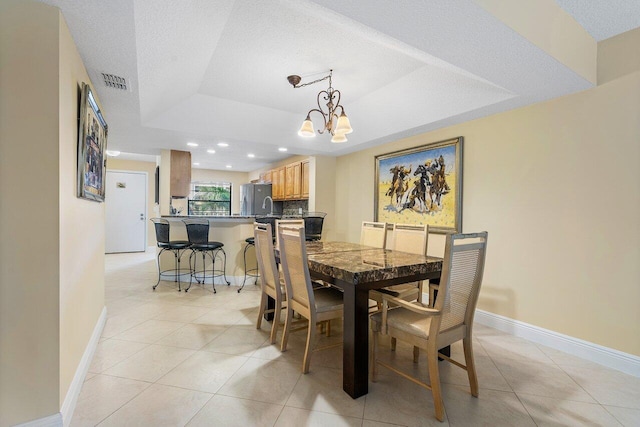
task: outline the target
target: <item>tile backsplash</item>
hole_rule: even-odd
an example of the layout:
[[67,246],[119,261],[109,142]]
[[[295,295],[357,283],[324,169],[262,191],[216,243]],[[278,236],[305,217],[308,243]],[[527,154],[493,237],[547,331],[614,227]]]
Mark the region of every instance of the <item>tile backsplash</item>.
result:
[[308,200],[294,200],[292,201],[284,201],[283,204],[283,212],[282,210],[283,215],[298,215],[301,208],[303,213],[308,212]]

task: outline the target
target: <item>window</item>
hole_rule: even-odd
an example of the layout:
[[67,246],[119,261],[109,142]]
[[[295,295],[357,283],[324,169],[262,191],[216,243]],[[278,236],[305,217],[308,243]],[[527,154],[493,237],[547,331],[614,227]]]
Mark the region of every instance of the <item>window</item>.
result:
[[192,183],[191,191],[188,203],[188,215],[194,215],[212,216],[219,215],[231,215],[231,183]]

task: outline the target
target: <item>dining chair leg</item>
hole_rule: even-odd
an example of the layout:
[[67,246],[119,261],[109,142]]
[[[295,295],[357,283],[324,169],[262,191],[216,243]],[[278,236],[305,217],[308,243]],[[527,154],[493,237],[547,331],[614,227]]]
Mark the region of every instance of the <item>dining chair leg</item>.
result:
[[415,346],[413,348],[413,361],[414,363],[418,363],[419,359],[419,354],[420,352],[419,347]]
[[469,336],[463,339],[463,347],[465,359],[465,363],[467,367],[467,372],[469,380],[471,392],[471,396],[478,397],[478,383],[473,354],[472,342],[472,338],[473,337]]
[[281,346],[281,350],[282,352],[286,351],[289,333],[293,315],[293,310],[289,307],[287,307],[285,322],[282,339]]
[[444,406],[442,398],[442,393],[439,375],[439,370],[436,343],[429,343],[428,356],[428,369],[431,389],[433,397],[435,409],[435,416],[439,421],[443,421],[444,417]]
[[310,318],[308,328],[307,339],[304,356],[302,373],[305,374],[309,373],[309,368],[312,350],[311,347],[313,344],[315,337],[315,323]]
[[396,347],[397,341],[395,337],[391,337],[391,351],[395,351],[396,349]]
[[275,302],[274,312],[271,329],[270,340],[271,344],[275,344],[276,340],[277,330],[279,326],[281,313],[282,309],[280,300]]
[[263,316],[266,308],[267,300],[267,295],[263,292],[262,292],[258,315],[256,325],[256,329],[260,329],[261,328]]

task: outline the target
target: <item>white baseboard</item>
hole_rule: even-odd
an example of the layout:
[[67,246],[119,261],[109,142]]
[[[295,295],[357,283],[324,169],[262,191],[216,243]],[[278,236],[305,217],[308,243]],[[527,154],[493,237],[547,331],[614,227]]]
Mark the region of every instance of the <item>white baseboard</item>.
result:
[[16,425],[15,427],[63,427],[62,413],[57,413],[50,416],[31,421],[24,423]]
[[81,389],[101,336],[103,330],[106,322],[107,314],[107,310],[105,306],[94,328],[91,338],[86,347],[83,355],[75,373],[74,377],[63,402],[61,410],[61,419],[62,423],[58,425],[66,427],[69,426]]
[[476,310],[475,321],[479,323],[502,331],[570,354],[640,378],[640,357],[559,333],[502,316],[481,310]]

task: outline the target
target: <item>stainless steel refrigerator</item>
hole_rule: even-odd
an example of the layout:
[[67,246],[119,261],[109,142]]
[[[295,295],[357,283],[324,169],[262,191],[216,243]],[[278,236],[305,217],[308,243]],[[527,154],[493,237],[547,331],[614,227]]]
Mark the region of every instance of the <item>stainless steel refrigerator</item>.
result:
[[272,194],[272,184],[244,184],[240,186],[240,204],[241,210],[240,214],[244,216],[259,215],[265,215],[272,212],[272,200],[267,200],[265,204],[266,197]]

